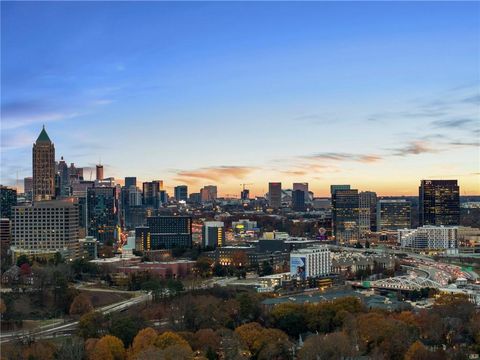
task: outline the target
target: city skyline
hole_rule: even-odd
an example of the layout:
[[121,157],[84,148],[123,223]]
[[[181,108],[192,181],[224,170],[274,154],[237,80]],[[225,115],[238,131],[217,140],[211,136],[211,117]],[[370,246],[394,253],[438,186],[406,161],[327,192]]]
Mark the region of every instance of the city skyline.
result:
[[[461,194],[480,195],[479,148],[479,36],[478,3],[237,3],[144,3],[132,5],[125,3],[2,3],[2,185],[16,185],[16,177],[31,176],[31,148],[44,123],[56,150],[56,161],[63,155],[67,162],[92,169],[101,159],[106,177],[136,176],[139,182],[163,180],[171,197],[175,185],[188,184],[190,193],[208,184],[218,185],[219,195],[240,194],[242,183],[249,183],[250,196],[266,194],[269,182],[282,182],[282,188],[291,188],[292,182],[307,182],[317,196],[328,196],[330,184],[351,184],[354,189],[375,191],[380,195],[417,195],[420,179],[458,179]],[[25,41],[33,35],[38,41]]]

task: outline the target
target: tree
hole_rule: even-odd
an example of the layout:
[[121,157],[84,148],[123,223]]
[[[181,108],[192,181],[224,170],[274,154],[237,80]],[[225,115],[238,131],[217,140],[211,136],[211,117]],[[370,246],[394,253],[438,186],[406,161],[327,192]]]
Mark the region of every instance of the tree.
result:
[[202,329],[198,330],[195,334],[195,348],[204,351],[213,350],[215,353],[220,347],[220,338],[215,331],[209,328],[210,329]]
[[263,261],[260,270],[260,276],[265,276],[272,275],[274,271],[274,270],[271,264],[267,261]]
[[307,320],[305,316],[305,307],[302,305],[290,303],[278,304],[271,312],[270,315],[276,328],[278,328],[284,331],[288,334],[293,337],[298,337],[300,333],[304,333],[307,329]]
[[105,323],[106,321],[104,315],[99,312],[91,312],[86,314],[81,317],[79,321],[78,328],[78,334],[85,339],[91,338],[95,338],[102,334],[105,330]]
[[29,259],[26,255],[20,255],[17,260],[16,264],[19,268],[20,267],[25,263],[31,266],[31,263]]
[[154,329],[150,328],[144,328],[138,332],[133,341],[132,345],[131,350],[134,355],[137,354],[151,346],[153,346],[159,334]]
[[0,315],[6,312],[7,308],[5,303],[3,299],[4,298],[0,298]]
[[109,334],[118,337],[127,347],[131,345],[137,333],[143,328],[144,324],[144,320],[138,316],[112,315],[112,316],[108,330]]
[[430,360],[432,354],[427,349],[420,341],[415,341],[409,348],[405,355],[405,360]]
[[57,351],[56,356],[57,359],[68,360],[72,360],[83,359],[85,351],[84,343],[81,339],[77,340],[71,338],[67,338],[66,340]]
[[78,294],[74,299],[70,307],[69,314],[73,316],[81,316],[90,312],[93,310],[93,307],[89,297],[84,294]]
[[96,344],[90,356],[90,360],[125,360],[125,351],[123,342],[115,336],[107,335],[99,340]]
[[210,275],[212,270],[212,260],[206,257],[201,257],[197,259],[195,266],[195,268],[199,276],[204,277],[206,277]]
[[24,349],[23,354],[24,359],[47,360],[51,360],[55,359],[55,355],[56,347],[52,343],[43,341],[41,342],[34,342]]
[[336,359],[340,359],[352,357],[356,355],[356,351],[354,345],[346,333],[342,332],[336,332],[331,334],[321,335],[313,335],[307,338],[301,350],[300,350],[298,358],[301,360],[315,360]]
[[259,323],[255,322],[251,322],[240,326],[235,329],[235,333],[239,335],[242,340],[248,347],[252,352],[254,342],[260,338],[261,334],[264,329]]
[[191,351],[191,348],[187,341],[177,334],[173,332],[167,331],[158,336],[155,342],[155,346],[156,346],[161,349],[166,349],[166,348],[171,346],[178,345],[183,346]]

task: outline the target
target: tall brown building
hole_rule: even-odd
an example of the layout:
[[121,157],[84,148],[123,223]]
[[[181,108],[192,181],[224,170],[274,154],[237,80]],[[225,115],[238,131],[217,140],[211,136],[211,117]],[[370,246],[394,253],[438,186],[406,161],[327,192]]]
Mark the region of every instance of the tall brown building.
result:
[[55,150],[54,145],[51,141],[44,126],[33,147],[33,197],[34,201],[49,200],[53,199],[55,194]]

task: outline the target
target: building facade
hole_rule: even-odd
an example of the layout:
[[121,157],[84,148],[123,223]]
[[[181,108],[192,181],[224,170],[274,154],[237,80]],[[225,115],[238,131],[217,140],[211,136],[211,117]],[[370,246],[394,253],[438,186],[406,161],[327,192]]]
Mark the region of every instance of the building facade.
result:
[[0,218],[5,218],[12,219],[12,211],[13,207],[17,205],[17,190],[0,185]]
[[416,229],[402,229],[398,230],[398,241],[403,248],[406,248],[430,250],[457,249],[458,247],[458,227],[430,226],[424,226]]
[[375,192],[367,191],[359,193],[359,234],[361,238],[364,238],[368,233],[372,231],[376,231],[376,210],[377,196]]
[[406,200],[380,200],[377,204],[377,222],[377,231],[389,231],[401,229],[410,228],[411,226],[411,202]]
[[12,233],[13,245],[17,251],[33,254],[37,253],[60,252],[65,253],[71,251],[78,241],[78,207],[71,198],[67,200],[58,200],[37,202],[31,205],[19,206],[15,206],[12,227]]
[[192,248],[192,218],[187,216],[155,216],[147,218],[147,225],[148,231],[146,234],[139,231],[139,235],[143,237],[144,241],[143,246],[143,250],[152,250],[178,248]]
[[43,126],[42,130],[33,146],[32,153],[33,185],[33,197],[34,201],[49,200],[53,199],[55,196],[55,148]]
[[456,226],[460,225],[460,196],[459,187],[456,180],[422,180],[419,189],[419,225]]
[[208,221],[203,224],[202,229],[202,245],[204,248],[207,247],[215,248],[225,246],[225,227],[223,222],[219,221]]
[[332,226],[335,240],[341,243],[358,240],[359,234],[359,201],[358,190],[354,189],[336,189],[332,194]]
[[282,197],[282,186],[281,182],[270,182],[269,185],[269,191],[268,196],[269,206],[274,209],[278,209],[281,207]]
[[322,245],[314,247],[296,250],[290,253],[290,271],[291,277],[300,280],[305,280],[309,278],[313,278],[330,274],[332,265],[331,255],[327,246]]
[[174,195],[175,199],[177,202],[181,201],[185,201],[185,203],[188,199],[188,189],[187,185],[179,185],[174,188]]

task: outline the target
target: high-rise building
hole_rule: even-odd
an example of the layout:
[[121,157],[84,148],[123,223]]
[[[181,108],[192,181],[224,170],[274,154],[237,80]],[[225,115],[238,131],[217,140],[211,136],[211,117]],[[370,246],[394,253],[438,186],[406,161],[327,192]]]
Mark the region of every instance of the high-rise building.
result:
[[292,209],[295,211],[305,211],[305,193],[303,190],[297,189],[292,191]]
[[459,187],[456,180],[422,180],[419,189],[419,222],[420,226],[427,225],[437,225],[454,226],[460,224],[460,196]]
[[76,245],[78,241],[78,208],[72,199],[66,200],[42,201],[30,205],[15,206],[13,218],[12,229],[13,246],[17,252],[34,254],[39,253],[60,252],[65,254],[71,251]]
[[8,249],[9,250],[12,238],[11,237],[11,228],[12,220],[8,218],[0,218],[0,242],[1,254],[2,258],[6,256],[7,256]]
[[292,186],[292,202],[293,200],[293,192],[296,190],[300,190],[304,192],[305,202],[306,203],[310,203],[309,192],[309,184],[306,182],[302,182],[304,183],[293,183]]
[[330,274],[331,272],[332,261],[330,252],[327,246],[323,245],[314,247],[296,250],[290,253],[290,273],[291,277],[301,281],[309,278],[313,278]]
[[376,227],[376,210],[377,196],[375,192],[366,191],[359,193],[359,234],[362,239],[371,231],[375,231]]
[[96,180],[99,181],[104,179],[104,169],[103,165],[99,164],[97,164],[96,167]]
[[414,229],[398,229],[398,241],[402,247],[406,248],[421,249],[454,249],[458,248],[458,227],[452,226],[445,227],[443,226],[424,226]]
[[201,194],[199,193],[190,193],[189,196],[189,202],[193,204],[200,204],[201,202]]
[[185,203],[188,199],[188,189],[187,185],[179,185],[174,188],[174,195],[175,199],[177,202],[181,201],[185,201]]
[[225,246],[225,232],[224,223],[220,221],[208,221],[204,223],[202,229],[202,245],[204,248],[207,247],[213,248]]
[[249,195],[249,189],[243,189],[241,192],[240,196],[241,200],[249,200],[250,196]]
[[336,190],[350,190],[350,185],[332,185],[330,186],[331,190],[331,196],[332,198]]
[[379,200],[377,204],[377,209],[376,213],[377,217],[377,231],[389,231],[401,229],[410,228],[411,226],[411,202],[406,200],[395,200],[386,199],[382,200]]
[[33,178],[31,177],[25,177],[24,180],[24,193],[28,201],[33,199]]
[[5,218],[12,219],[12,210],[13,206],[17,205],[17,190],[0,185],[0,218]]
[[137,181],[136,177],[125,177],[124,181],[124,185],[127,189],[131,187],[129,186],[133,186],[136,187],[137,185]]
[[57,172],[59,179],[59,185],[60,195],[65,197],[70,195],[70,187],[69,170],[68,166],[64,160],[63,155],[57,165]]
[[160,206],[160,192],[163,187],[163,181],[159,180],[155,180],[150,182],[143,182],[143,197],[144,205],[148,207],[159,208]]
[[359,220],[359,201],[358,190],[354,189],[338,189],[338,188],[333,191],[332,198],[332,226],[335,239],[339,242],[345,242],[358,240],[359,232],[358,226]]
[[281,182],[270,182],[269,185],[269,192],[268,194],[269,206],[274,209],[278,209],[281,207],[282,187]]
[[33,161],[32,165],[33,171],[33,198],[35,201],[50,200],[54,198],[55,192],[55,148],[48,135],[44,126],[32,148]]
[[117,227],[119,224],[119,198],[118,189],[115,187],[94,187],[88,189],[87,203],[88,209],[88,235],[93,236],[102,243],[106,243],[113,242],[117,235]]
[[200,191],[201,201],[204,202],[212,202],[216,200],[217,198],[217,186],[213,185],[206,185],[208,186],[204,186]]
[[148,234],[142,238],[144,238],[143,250],[152,250],[178,248],[190,248],[192,245],[192,221],[191,217],[183,216],[155,216],[153,217],[148,217],[147,220]]

